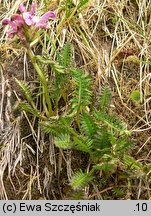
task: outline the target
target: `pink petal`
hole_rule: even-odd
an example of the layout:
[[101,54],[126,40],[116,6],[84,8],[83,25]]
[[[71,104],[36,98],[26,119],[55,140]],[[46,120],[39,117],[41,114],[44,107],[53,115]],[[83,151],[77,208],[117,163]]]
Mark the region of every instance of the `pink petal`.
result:
[[47,28],[47,23],[46,23],[50,17],[54,19],[56,18],[56,14],[54,12],[50,11],[48,11],[48,12],[41,16],[39,20],[35,25],[36,30],[38,28],[48,29]]
[[35,29],[39,28],[46,29],[48,28],[46,23],[41,23],[39,22],[35,24]]
[[47,12],[43,15],[41,17],[39,21],[41,23],[46,23],[50,17],[54,19],[56,19],[56,14],[54,12],[50,11]]
[[28,12],[32,15],[36,14],[35,13],[35,3],[33,2],[32,1],[31,10]]
[[19,7],[19,9],[21,13],[26,12],[26,8],[22,2]]
[[7,18],[2,20],[2,25],[4,26],[8,24],[9,24],[10,28],[11,27],[7,32],[9,38],[13,38],[16,33],[17,33],[18,29],[18,28],[15,22],[10,20],[10,19]]
[[24,36],[22,31],[20,29],[18,30],[11,29],[7,31],[8,37],[11,38],[13,38],[16,34],[21,40],[25,40],[25,36]]
[[10,21],[9,23],[10,27],[13,27],[11,28],[15,31],[17,31],[18,27],[16,23],[14,21]]
[[32,19],[34,23],[38,23],[39,21],[39,17],[35,16],[34,15]]
[[13,14],[11,17],[11,21],[14,21],[16,24],[17,25],[20,27],[25,24],[24,20],[21,15],[17,14]]
[[9,38],[13,38],[17,32],[17,30],[13,29],[11,29],[7,31],[8,36]]
[[33,25],[35,22],[33,21],[33,17],[29,12],[25,12],[24,14],[23,12],[23,17],[25,21],[25,23],[29,26]]
[[10,20],[9,18],[4,18],[2,21],[2,26],[4,26],[8,24],[9,24]]

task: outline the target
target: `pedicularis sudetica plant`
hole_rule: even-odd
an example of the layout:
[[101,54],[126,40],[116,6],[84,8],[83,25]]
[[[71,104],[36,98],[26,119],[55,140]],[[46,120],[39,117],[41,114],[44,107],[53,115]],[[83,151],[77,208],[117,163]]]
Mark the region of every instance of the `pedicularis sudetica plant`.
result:
[[[128,138],[130,134],[125,125],[115,116],[110,114],[109,110],[111,99],[111,93],[107,87],[102,88],[102,93],[100,97],[100,101],[93,103],[95,96],[93,92],[93,80],[89,74],[73,67],[71,57],[71,44],[67,43],[60,52],[56,52],[57,59],[55,62],[48,54],[44,56],[34,55],[30,45],[38,36],[39,28],[47,29],[47,22],[50,17],[55,19],[56,15],[50,11],[39,18],[35,15],[35,4],[32,2],[31,11],[26,11],[25,5],[21,4],[19,8],[21,13],[12,15],[10,18],[7,18],[2,21],[3,26],[7,25],[11,26],[7,33],[10,38],[18,36],[23,46],[25,46],[28,54],[40,80],[39,85],[39,90],[35,94],[30,91],[29,87],[22,82],[23,81],[16,80],[17,82],[24,92],[26,97],[26,101],[19,104],[20,108],[38,118],[41,126],[45,132],[53,136],[56,147],[64,149],[75,149],[84,152],[90,156],[90,169],[88,173],[81,170],[75,173],[71,181],[71,184],[74,189],[79,189],[91,182],[97,172],[111,173],[115,171],[117,166],[123,163],[127,150],[130,145]],[[46,66],[50,67],[53,75],[50,77],[44,72]],[[40,109],[37,106],[37,98],[41,102]],[[125,159],[126,161],[130,159]]]
[[[2,20],[2,26],[4,26],[9,25],[9,29],[7,32],[9,38],[13,38],[17,36],[22,44],[26,49],[29,57],[35,69],[39,76],[39,78],[41,82],[42,89],[43,95],[42,93],[43,98],[42,98],[44,110],[47,117],[50,117],[52,114],[52,105],[49,92],[47,80],[45,75],[37,60],[35,55],[31,48],[31,42],[32,42],[39,38],[39,30],[42,29],[48,29],[47,22],[50,18],[55,19],[56,17],[55,13],[51,11],[49,11],[40,17],[35,16],[35,3],[32,3],[30,11],[27,11],[25,6],[22,3],[19,7],[20,13],[18,14],[12,14],[10,18],[6,18]],[[20,86],[24,91],[26,96],[29,103],[28,105],[24,104],[29,111],[30,111],[37,116],[39,116],[39,113],[37,109],[31,94],[27,86],[23,83],[17,80],[16,80]]]

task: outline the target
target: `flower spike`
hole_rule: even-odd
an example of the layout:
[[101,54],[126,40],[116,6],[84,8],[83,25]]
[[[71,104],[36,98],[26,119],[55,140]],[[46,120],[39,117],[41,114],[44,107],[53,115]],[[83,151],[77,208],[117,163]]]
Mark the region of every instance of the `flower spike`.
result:
[[47,12],[40,17],[36,16],[35,15],[35,4],[36,3],[32,2],[31,9],[28,11],[23,3],[20,4],[19,9],[21,13],[22,14],[12,14],[10,18],[6,18],[2,20],[2,26],[4,26],[9,25],[10,27],[8,31],[7,30],[8,36],[8,37],[12,38],[13,37],[16,35],[18,35],[20,39],[25,39],[25,28],[27,32],[28,30],[27,26],[32,26],[36,29],[42,28],[44,29],[48,29],[47,22],[50,18],[55,19],[56,19],[56,15],[54,12],[50,11]]

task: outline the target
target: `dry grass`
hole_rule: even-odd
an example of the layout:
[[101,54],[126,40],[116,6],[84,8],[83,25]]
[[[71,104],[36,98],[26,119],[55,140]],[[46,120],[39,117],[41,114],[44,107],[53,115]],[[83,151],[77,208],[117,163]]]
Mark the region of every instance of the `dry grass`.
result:
[[[70,41],[73,49],[73,57],[77,66],[85,69],[94,77],[96,92],[99,92],[103,84],[106,84],[112,89],[113,101],[112,107],[123,121],[127,123],[128,127],[133,133],[134,148],[132,151],[135,158],[145,164],[150,163],[151,125],[151,37],[151,2],[144,0],[119,0],[90,0],[76,18],[77,6],[77,1],[72,0],[74,7],[73,11],[69,17],[65,19],[64,1],[35,1],[39,5],[37,13],[42,14],[45,8],[45,2],[48,2],[48,9],[52,9],[56,11],[58,19],[51,24],[51,30],[43,38],[44,45],[41,53],[49,52],[52,56],[54,52],[52,44],[56,44],[58,50],[62,47],[66,41]],[[36,120],[32,122],[27,113],[19,113],[15,117],[12,110],[15,102],[20,100],[21,94],[14,83],[14,77],[20,78],[31,81],[35,76],[24,50],[18,50],[11,42],[7,42],[5,31],[1,31],[0,50],[1,55],[0,62],[1,69],[0,88],[0,156],[0,187],[2,199],[40,199],[44,198],[55,199],[65,199],[70,197],[70,189],[68,183],[74,170],[79,164],[75,156],[69,151],[65,152],[55,149],[52,139],[44,134],[38,126]],[[141,179],[135,182],[129,181],[128,186],[121,185],[125,190],[126,195],[119,198],[147,199],[151,198],[149,184],[151,183],[146,179]],[[93,199],[94,197],[100,199],[119,199],[109,192],[116,186],[109,185],[100,192],[95,184],[92,195],[89,190],[84,191],[85,198]],[[18,5],[23,1],[0,1],[1,15],[1,19],[17,11]],[[140,90],[140,101],[137,103],[131,99],[130,94],[135,90]],[[20,54],[22,58],[23,65],[17,64]],[[82,161],[82,156],[79,156],[80,164],[85,164]],[[49,34],[50,41],[46,42]],[[147,195],[143,195],[145,190],[146,194]]]

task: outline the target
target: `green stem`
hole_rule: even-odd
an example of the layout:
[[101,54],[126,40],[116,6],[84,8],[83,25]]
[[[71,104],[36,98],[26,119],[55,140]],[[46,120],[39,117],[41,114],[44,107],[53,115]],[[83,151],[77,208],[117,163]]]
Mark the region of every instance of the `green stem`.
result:
[[[39,66],[36,62],[34,54],[33,55],[32,51],[28,45],[27,52],[35,69],[39,76],[42,83],[43,93],[45,97],[43,98],[44,108],[48,117],[52,116],[53,112],[52,111],[52,106],[49,93],[47,82],[45,77]],[[45,103],[46,100],[46,104]],[[45,105],[47,104],[47,106]],[[46,107],[48,106],[48,108]]]

